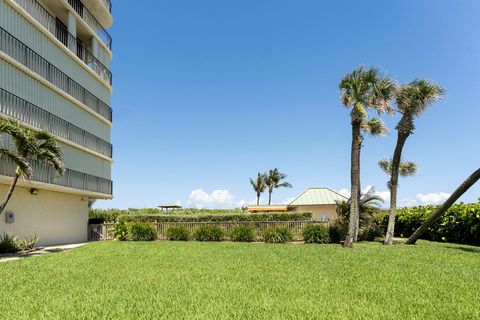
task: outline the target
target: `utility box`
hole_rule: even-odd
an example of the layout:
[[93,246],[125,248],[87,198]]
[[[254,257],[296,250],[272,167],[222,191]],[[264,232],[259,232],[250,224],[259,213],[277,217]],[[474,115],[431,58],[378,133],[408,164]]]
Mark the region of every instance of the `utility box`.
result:
[[15,218],[15,214],[12,212],[7,212],[5,216],[6,222],[8,224],[14,223]]

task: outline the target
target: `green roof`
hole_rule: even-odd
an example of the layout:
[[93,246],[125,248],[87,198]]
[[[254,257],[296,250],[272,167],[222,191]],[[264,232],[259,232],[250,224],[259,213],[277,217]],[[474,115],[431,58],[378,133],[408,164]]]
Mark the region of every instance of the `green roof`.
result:
[[290,206],[313,205],[323,205],[336,204],[336,201],[349,200],[346,197],[328,188],[309,188],[301,194],[289,204]]

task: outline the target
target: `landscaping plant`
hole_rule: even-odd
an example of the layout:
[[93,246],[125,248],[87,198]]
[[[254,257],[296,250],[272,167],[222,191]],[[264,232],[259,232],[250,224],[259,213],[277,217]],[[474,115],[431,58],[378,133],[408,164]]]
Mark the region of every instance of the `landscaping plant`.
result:
[[136,222],[134,222],[127,225],[128,229],[128,239],[134,241],[152,241],[157,239],[157,231],[156,226],[150,223]]
[[256,234],[254,228],[253,228],[249,226],[239,226],[234,228],[233,228],[230,234],[230,240],[236,242],[252,242],[256,240]]
[[193,233],[193,239],[197,241],[222,241],[224,236],[224,232],[222,228],[218,226],[214,225],[204,225],[204,226],[197,227]]
[[285,243],[289,242],[293,240],[293,235],[291,231],[287,228],[283,227],[273,227],[275,228],[271,228],[265,229],[262,233],[262,238],[264,242],[269,243]]
[[126,241],[128,238],[128,229],[127,225],[123,222],[121,222],[112,227],[111,231],[115,240],[124,241]]
[[186,241],[190,240],[191,237],[190,232],[186,227],[182,226],[173,226],[168,228],[165,232],[165,236],[167,240],[178,241]]
[[21,250],[22,249],[20,246],[18,239],[10,233],[7,232],[2,235],[0,235],[0,254],[11,253],[15,253]]
[[312,224],[307,226],[306,226],[303,231],[303,239],[305,243],[329,243],[330,241],[329,236],[329,232],[328,227],[322,224]]

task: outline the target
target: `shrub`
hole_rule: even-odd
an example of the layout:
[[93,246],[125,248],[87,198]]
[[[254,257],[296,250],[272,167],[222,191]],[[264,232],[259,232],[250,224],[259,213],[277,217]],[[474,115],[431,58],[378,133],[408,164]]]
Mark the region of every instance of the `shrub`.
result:
[[361,230],[359,234],[359,241],[373,241],[377,238],[385,236],[384,235],[381,229],[377,226],[370,226],[372,227],[367,227]]
[[128,228],[126,224],[122,222],[116,224],[111,230],[115,240],[124,241],[126,241],[128,237]]
[[39,239],[38,236],[34,235],[30,236],[28,236],[23,239],[18,241],[18,244],[22,251],[23,250],[32,250],[35,246]]
[[252,221],[308,221],[312,219],[312,213],[308,212],[283,212],[279,213],[266,213],[244,214],[198,214],[184,215],[162,214],[147,214],[133,215],[129,214],[118,216],[117,221],[130,222],[219,222]]
[[[475,245],[480,245],[480,203],[475,203],[467,204],[461,203],[452,206],[421,238],[436,241],[442,241],[456,243]],[[439,206],[422,206],[398,209],[397,214],[395,228],[395,236],[402,237],[409,237],[426,219],[429,215],[435,211]],[[384,212],[383,219],[381,223],[381,227],[386,227],[388,222],[388,212]]]
[[157,230],[156,228],[153,224],[147,223],[138,222],[134,222],[128,225],[128,239],[134,241],[152,241],[156,239],[157,237]]
[[223,239],[224,233],[222,228],[218,226],[214,225],[205,225],[197,228],[195,230],[193,234],[193,238],[197,241],[220,241]]
[[232,229],[230,236],[231,241],[240,242],[252,242],[256,240],[256,236],[254,228],[253,228],[249,226],[239,226]]
[[330,243],[340,243],[340,242],[345,240],[346,238],[348,226],[342,219],[338,219],[331,223],[328,229],[329,235],[329,239]]
[[2,235],[0,235],[0,254],[5,253],[15,253],[21,250],[21,248],[17,239],[18,238],[12,235],[12,234],[7,232]]
[[188,229],[186,227],[182,226],[175,226],[169,228],[165,231],[165,235],[168,240],[179,241],[188,241],[190,238],[190,233]]
[[287,228],[283,227],[273,227],[275,228],[271,228],[265,229],[262,233],[262,237],[264,242],[269,243],[284,243],[292,241],[293,237],[293,235],[291,231]]
[[307,243],[328,243],[330,242],[329,235],[329,231],[327,227],[321,224],[312,224],[306,226],[303,232],[303,240]]

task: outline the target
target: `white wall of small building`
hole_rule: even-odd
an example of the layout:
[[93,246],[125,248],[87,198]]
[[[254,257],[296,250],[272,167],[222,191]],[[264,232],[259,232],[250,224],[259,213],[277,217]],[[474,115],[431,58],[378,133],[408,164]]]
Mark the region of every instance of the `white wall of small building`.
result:
[[[49,191],[40,189],[37,195],[32,195],[29,188],[21,187],[17,187],[6,209],[0,217],[0,235],[9,232],[21,238],[27,236],[36,234],[39,238],[38,245],[49,245],[79,243],[87,241],[88,205],[88,199],[79,195],[66,193]],[[6,212],[14,212],[14,223],[6,223]],[[4,196],[8,188],[6,185],[0,185],[0,197]]]

